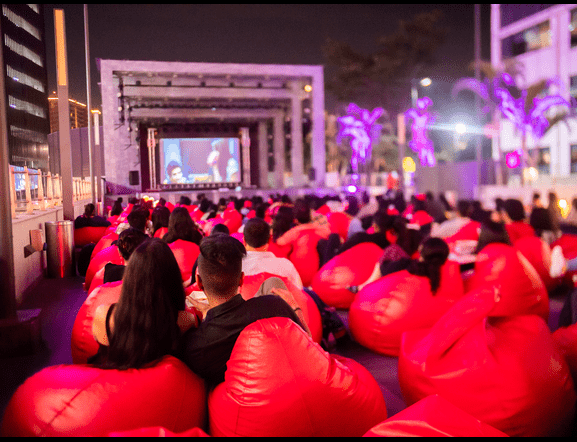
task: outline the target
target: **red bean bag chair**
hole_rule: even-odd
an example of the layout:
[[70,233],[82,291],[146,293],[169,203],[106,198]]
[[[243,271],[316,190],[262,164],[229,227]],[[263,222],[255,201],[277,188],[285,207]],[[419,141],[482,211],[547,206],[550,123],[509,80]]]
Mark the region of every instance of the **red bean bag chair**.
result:
[[315,274],[311,284],[312,289],[327,305],[342,309],[349,308],[355,296],[348,288],[363,283],[370,277],[373,272],[375,265],[379,260],[384,250],[373,243],[369,242],[356,245],[331,259]]
[[92,258],[89,265],[86,273],[84,285],[84,289],[87,290],[90,288],[92,280],[96,273],[102,268],[109,262],[116,264],[124,264],[124,260],[120,254],[116,245],[111,245],[98,253]]
[[154,237],[162,239],[163,236],[168,232],[168,228],[166,227],[161,227],[154,233]]
[[146,427],[162,426],[173,432],[180,432],[197,427],[202,427],[205,416],[206,398],[204,382],[181,361],[171,356],[166,357],[141,369],[116,370],[102,369],[87,365],[62,365],[47,367],[26,380],[13,395],[5,411],[0,432],[2,437],[19,436],[23,437],[40,436],[54,437],[105,436],[114,431],[119,432]]
[[226,209],[223,213],[222,217],[225,225],[229,228],[230,233],[234,233],[238,231],[238,230],[242,225],[243,217],[237,210],[233,209]]
[[475,240],[477,241],[479,237],[479,233],[480,223],[475,221],[471,221],[466,224],[458,231],[454,234],[443,239],[450,245],[454,243],[459,240]]
[[411,220],[411,224],[416,224],[422,227],[426,225],[430,224],[434,222],[434,220],[427,212],[423,210],[419,210],[413,214]]
[[91,255],[91,259],[93,259],[96,254],[102,250],[110,246],[114,241],[118,239],[119,235],[114,232],[110,233],[108,233],[101,238],[96,244],[96,245],[93,250]]
[[476,419],[455,406],[439,395],[431,395],[421,400],[384,421],[365,433],[364,437],[507,437],[506,434]]
[[87,291],[89,296],[96,288],[104,284],[104,272],[105,268],[104,267],[99,270],[99,271],[95,273],[94,277],[93,277],[89,288]]
[[240,242],[244,244],[244,234],[242,233],[236,232],[229,235],[236,239],[240,241]]
[[119,217],[119,215],[115,215],[107,218],[107,221],[111,223],[111,225],[114,225],[117,221]]
[[85,227],[74,229],[74,243],[76,247],[82,247],[91,243],[96,244],[105,233],[108,227],[92,227],[88,226],[90,227]]
[[305,292],[293,284],[288,278],[272,274],[267,272],[263,272],[255,275],[244,276],[243,284],[240,288],[240,294],[246,300],[252,298],[264,281],[270,277],[276,276],[283,280],[289,290],[292,294],[301,309],[308,327],[311,332],[312,338],[315,342],[320,343],[322,339],[322,323],[320,313],[316,304],[312,298]]
[[563,280],[562,277],[556,278],[552,278],[549,273],[551,265],[551,248],[545,241],[535,236],[525,236],[520,238],[514,243],[514,247],[522,253],[522,254],[536,270],[548,291],[554,290]]
[[304,287],[310,286],[315,275],[319,269],[320,264],[320,260],[317,249],[318,241],[322,238],[313,230],[304,230],[299,235],[292,245],[292,249],[288,258],[293,263],[301,278]]
[[205,236],[209,236],[211,232],[213,227],[217,224],[222,224],[224,223],[224,219],[223,219],[219,216],[217,216],[217,217],[206,220],[202,226],[203,231]]
[[117,282],[107,283],[98,287],[89,295],[80,308],[78,312],[72,329],[71,342],[72,361],[76,364],[85,364],[89,358],[97,353],[99,345],[93,336],[92,330],[92,326],[96,309],[101,305],[106,304],[112,304],[117,302],[121,294],[122,280]]
[[275,242],[273,241],[271,236],[271,239],[269,243],[268,251],[272,252],[276,257],[289,258],[289,256],[292,250],[292,245],[289,244],[284,246],[280,246]]
[[533,227],[529,223],[522,221],[516,221],[505,225],[505,227],[512,245],[516,245],[516,242],[520,239],[527,237],[535,237],[535,231]]
[[201,429],[197,427],[191,429],[180,433],[175,433],[166,429],[165,427],[151,427],[119,432],[112,432],[107,435],[110,437],[182,437],[211,437]]
[[482,289],[471,292],[459,301],[429,330],[417,330],[404,333],[398,363],[398,377],[403,397],[408,406],[431,394],[438,394],[467,413],[511,436],[561,436],[570,434],[574,416],[576,396],[569,368],[561,355],[556,349],[546,322],[537,315],[517,315],[514,309],[509,309],[504,296],[495,289]]
[[[551,250],[558,245],[561,247],[563,254],[566,260],[569,260],[577,257],[577,235],[563,234],[561,237],[550,245]],[[567,272],[565,276],[565,282],[570,285],[572,285],[572,279],[574,275],[577,275],[577,271],[573,271],[571,272]]]
[[168,244],[171,249],[172,250],[180,269],[183,283],[191,279],[193,266],[200,253],[200,250],[198,245],[189,241],[181,240],[180,239]]
[[171,213],[173,211],[175,206],[171,202],[167,201],[165,204],[165,207],[167,207]]
[[448,260],[441,269],[441,282],[436,294],[432,295],[428,278],[414,275],[405,270],[389,274],[367,285],[359,292],[350,306],[348,319],[349,323],[349,329],[354,339],[363,346],[377,353],[392,356],[399,356],[400,345],[402,333],[406,331],[432,327],[439,318],[459,299],[463,297],[464,293],[459,264]]
[[196,222],[200,221],[202,217],[204,214],[204,212],[203,212],[197,208],[191,213],[190,214],[192,219]]
[[491,289],[495,286],[500,286],[501,300],[496,308],[498,310],[493,316],[497,316],[499,309],[505,311],[507,315],[514,314],[537,314],[547,321],[549,313],[549,300],[546,288],[534,267],[529,262],[518,250],[511,246],[499,243],[492,243],[483,248],[478,254],[473,274],[469,286],[472,290],[484,288]]
[[308,437],[312,436],[339,437],[361,436],[372,427],[386,418],[387,413],[384,398],[379,386],[368,370],[353,360],[329,354],[311,340],[301,328],[288,318],[269,318],[257,321],[245,328],[237,339],[225,372],[225,381],[217,386],[209,395],[209,433],[213,436],[278,437]]
[[573,376],[574,382],[577,382],[577,324],[570,325],[572,326],[558,328],[552,335],[554,341],[559,351],[564,357]]
[[331,233],[337,233],[345,242],[348,237],[348,232],[350,221],[348,215],[342,212],[332,212],[327,214],[327,220],[329,224]]

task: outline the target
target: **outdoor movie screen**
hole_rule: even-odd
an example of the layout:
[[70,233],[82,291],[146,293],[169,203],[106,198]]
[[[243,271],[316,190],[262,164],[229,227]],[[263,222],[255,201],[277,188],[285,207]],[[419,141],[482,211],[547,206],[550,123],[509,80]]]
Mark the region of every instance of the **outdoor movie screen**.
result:
[[165,138],[160,140],[160,151],[161,183],[166,184],[201,183],[207,182],[216,183],[239,183],[241,178],[240,169],[240,138]]

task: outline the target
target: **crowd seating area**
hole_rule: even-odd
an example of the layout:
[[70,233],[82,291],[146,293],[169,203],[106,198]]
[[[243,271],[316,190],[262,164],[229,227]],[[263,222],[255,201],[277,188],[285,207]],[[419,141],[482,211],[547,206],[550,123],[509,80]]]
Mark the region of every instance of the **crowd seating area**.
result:
[[[524,207],[520,216],[518,205],[497,200],[495,210],[487,210],[474,201],[451,203],[417,194],[408,201],[395,192],[372,199],[368,195],[320,197],[309,195],[294,202],[284,195],[211,201],[198,194],[195,202],[184,196],[176,206],[163,200],[131,199],[126,206],[111,208],[106,226],[87,225],[74,230],[85,294],[72,326],[70,345],[72,364],[48,365],[26,379],[16,390],[5,409],[0,428],[0,436],[179,436],[275,436],[458,436],[496,437],[511,436],[577,436],[577,293],[572,260],[577,257],[577,235],[563,233],[564,220],[550,203],[548,224],[532,222],[541,207]],[[223,382],[213,387],[172,354],[138,368],[112,369],[88,362],[100,351],[93,327],[98,307],[118,303],[122,293],[122,279],[107,283],[106,264],[124,265],[128,261],[121,239],[124,230],[135,227],[150,236],[163,239],[175,255],[187,299],[185,311],[198,317],[196,303],[204,295],[195,274],[203,236],[230,235],[243,243],[245,223],[254,218],[263,218],[272,228],[267,250],[291,262],[300,277],[303,288],[269,268],[244,277],[239,294],[250,300],[269,277],[278,276],[292,295],[304,327],[285,317],[262,318],[245,327],[235,342]],[[398,359],[398,383],[405,407],[393,414],[383,387],[363,361],[341,353],[352,342],[375,355]],[[185,208],[194,224],[193,240],[175,239],[172,214],[178,206]],[[564,304],[558,320],[551,321],[551,300]],[[136,213],[146,213],[147,225],[135,226]],[[161,218],[161,207],[172,216]]]

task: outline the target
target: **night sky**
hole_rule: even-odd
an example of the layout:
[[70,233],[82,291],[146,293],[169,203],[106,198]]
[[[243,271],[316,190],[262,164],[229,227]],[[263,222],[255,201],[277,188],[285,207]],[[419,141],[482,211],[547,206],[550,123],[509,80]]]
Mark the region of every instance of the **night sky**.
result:
[[[420,12],[441,9],[444,14],[443,24],[449,28],[447,41],[436,54],[438,65],[428,71],[428,76],[448,83],[460,77],[474,75],[466,68],[474,58],[474,5],[327,5],[100,5],[90,4],[88,8],[93,107],[100,105],[101,100],[98,84],[100,77],[94,59],[150,60],[165,61],[282,64],[325,64],[321,48],[326,37],[346,42],[356,50],[368,53],[376,49],[376,38],[395,32],[399,19],[408,19]],[[45,5],[48,81],[50,91],[56,90],[56,75],[54,49],[53,8],[64,9],[66,23],[70,97],[86,103],[86,89],[83,4],[54,5]],[[490,5],[481,5],[482,59],[490,59]],[[331,97],[327,95],[327,106],[331,106]]]

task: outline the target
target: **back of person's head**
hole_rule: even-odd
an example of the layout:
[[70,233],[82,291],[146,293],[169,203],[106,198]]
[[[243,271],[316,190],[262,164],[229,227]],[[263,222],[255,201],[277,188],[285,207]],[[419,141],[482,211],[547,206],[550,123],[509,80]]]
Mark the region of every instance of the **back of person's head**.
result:
[[347,201],[347,206],[344,212],[353,217],[357,215],[360,209],[359,206],[357,198],[353,195],[349,195],[346,197]]
[[543,231],[555,231],[556,229],[551,213],[548,209],[544,208],[534,208],[531,213],[529,223],[534,229],[537,236],[540,236]]
[[134,197],[130,197],[128,200],[129,204],[135,205],[138,204],[138,198]]
[[534,192],[532,198],[533,202],[535,202],[540,199],[540,193],[538,192]]
[[199,205],[199,210],[204,213],[205,213],[209,210],[213,203],[212,202],[212,201],[206,198],[204,199],[202,199]]
[[511,245],[510,239],[508,234],[504,223],[500,222],[496,222],[490,219],[488,219],[481,223],[479,237],[475,253],[479,253],[483,248],[492,243],[500,243],[504,244]]
[[439,200],[443,205],[446,211],[450,212],[453,211],[453,208],[443,193],[440,193],[439,196]]
[[95,209],[95,205],[91,203],[85,205],[84,215],[87,217],[91,217],[94,216]]
[[522,202],[516,199],[511,198],[504,201],[503,207],[509,218],[513,221],[523,221],[525,218],[525,211]]
[[465,200],[458,200],[457,203],[457,210],[460,216],[463,217],[469,217],[471,209],[471,205],[469,201]]
[[555,192],[552,191],[548,193],[549,208],[556,205],[558,200],[557,196]]
[[189,197],[185,195],[181,195],[179,201],[179,205],[184,206],[184,205],[188,206],[192,203],[190,198]]
[[433,192],[429,191],[425,193],[426,199],[428,201],[434,201],[434,196]]
[[215,225],[214,225],[209,235],[222,234],[230,235],[230,231],[228,227],[223,223],[219,223]]
[[171,243],[179,239],[199,244],[202,237],[202,235],[195,226],[193,221],[187,209],[183,207],[176,207],[171,213],[169,218],[168,231],[162,239],[167,243]]
[[268,209],[268,205],[263,203],[261,203],[254,206],[255,213],[255,217],[263,219],[265,218],[267,207]]
[[311,218],[310,207],[306,200],[299,198],[295,202],[293,209],[294,217],[300,224],[305,224],[310,222]]
[[143,242],[149,238],[143,231],[133,228],[129,228],[120,233],[117,242],[117,246],[120,254],[126,262],[130,257],[135,249]]
[[180,334],[177,322],[178,312],[185,309],[185,296],[179,267],[173,253],[166,243],[154,237],[143,242],[134,250],[124,273],[120,298],[114,312],[114,332],[109,338],[108,361],[104,367],[118,369],[139,368],[175,351]]
[[160,197],[157,204],[157,207],[164,207],[166,204],[166,200],[164,198]]
[[291,199],[288,195],[284,194],[281,196],[280,197],[280,201],[283,203],[288,204],[292,204],[292,200]]
[[198,266],[197,271],[204,290],[207,295],[215,296],[226,299],[230,298],[238,293],[238,288],[241,282],[242,266],[242,259],[246,254],[246,249],[242,243],[229,235],[219,234],[203,238],[200,244],[200,253],[198,259]]
[[110,216],[114,216],[119,215],[121,214],[123,210],[122,203],[122,199],[120,196],[113,204],[110,214]]
[[434,295],[440,285],[441,277],[441,268],[445,263],[449,254],[449,248],[447,243],[441,238],[432,237],[423,241],[420,253],[422,260],[422,264],[425,275],[428,277],[431,287],[432,292]]
[[276,214],[273,219],[272,224],[272,230],[273,240],[275,241],[281,236],[293,227],[294,223],[294,219],[293,208],[286,206],[280,206]]
[[390,229],[391,229],[394,221],[394,217],[388,214],[383,210],[378,210],[373,217],[373,223],[376,227],[380,233],[384,233]]
[[167,228],[169,223],[170,215],[170,211],[167,207],[158,205],[153,211],[151,215],[151,219],[153,227],[153,233],[156,233],[157,230],[161,228]]
[[249,220],[246,224],[243,231],[245,243],[249,246],[254,248],[258,248],[268,244],[270,237],[270,226],[263,219],[255,217]]
[[127,221],[131,227],[144,232],[145,230],[149,214],[147,210],[143,209],[137,209],[131,211],[127,217]]
[[504,202],[505,202],[502,198],[498,197],[495,200],[495,209],[497,212],[504,211]]
[[421,199],[415,198],[413,204],[413,208],[414,212],[421,211],[426,211],[426,206],[425,201]]
[[361,199],[362,204],[365,205],[369,203],[370,201],[370,197],[369,193],[365,190],[366,191],[363,191]]

